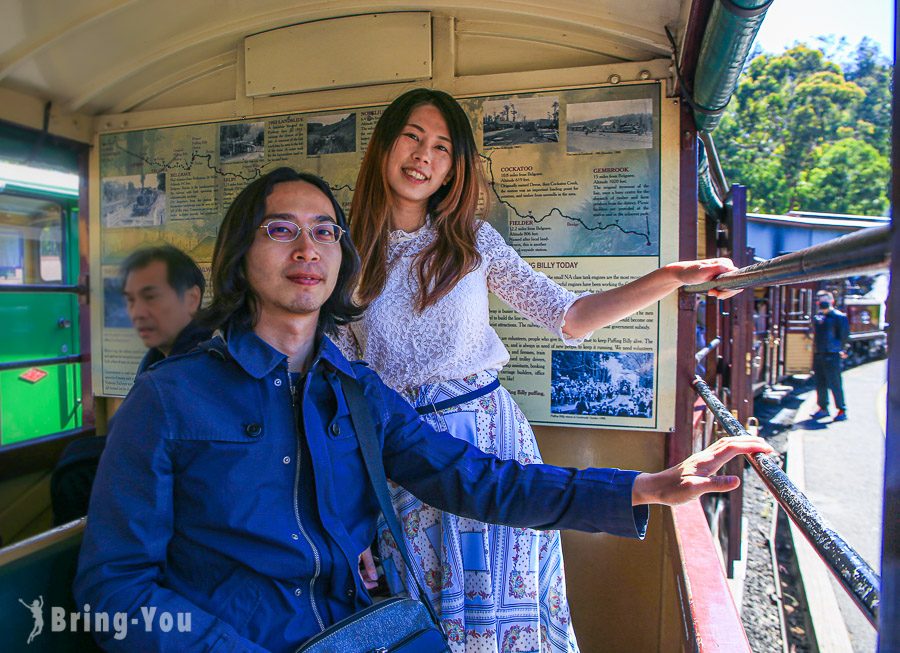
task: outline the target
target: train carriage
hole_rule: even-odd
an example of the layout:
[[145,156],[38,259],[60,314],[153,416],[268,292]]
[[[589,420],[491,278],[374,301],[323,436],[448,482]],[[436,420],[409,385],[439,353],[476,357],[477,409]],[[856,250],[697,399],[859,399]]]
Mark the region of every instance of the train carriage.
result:
[[[852,324],[847,364],[856,364],[884,356],[887,351],[886,315],[887,277],[881,273],[848,278],[833,278],[823,281],[770,287],[760,286],[754,289],[753,390],[756,396],[780,384],[788,376],[810,374],[813,356],[811,318],[815,311],[815,292],[821,289],[829,290],[835,295],[837,307],[847,312]],[[890,224],[890,218],[792,211],[783,216],[747,213],[747,240],[757,262],[813,246],[856,231]]]
[[[78,182],[69,189],[0,181],[0,405],[0,536],[10,548],[0,551],[0,597],[13,650],[82,650],[86,633],[50,633],[24,645],[32,621],[15,598],[35,594],[74,610],[68,588],[83,522],[51,532],[50,476],[61,450],[76,438],[103,434],[132,382],[143,348],[130,329],[119,292],[118,265],[135,246],[170,242],[186,250],[207,274],[221,214],[244,184],[284,163],[322,175],[348,207],[361,156],[381,109],[405,90],[421,86],[442,89],[460,100],[472,121],[491,194],[487,218],[533,267],[578,290],[605,289],[672,261],[722,255],[750,266],[745,188],[724,188],[710,140],[771,0],[648,0],[644,2],[440,2],[269,0],[251,3],[97,0],[78,2],[7,2],[0,25],[0,160],[74,173]],[[717,433],[696,409],[697,301],[686,291],[600,333],[575,357],[493,302],[492,320],[513,357],[503,376],[534,427],[545,461],[560,465],[659,470],[698,449]],[[728,584],[740,553],[741,495],[652,512],[647,540],[634,543],[603,534],[565,533],[564,544],[573,621],[583,651],[750,651]],[[765,296],[748,291],[705,313],[705,333],[722,342],[705,375],[743,426],[751,419],[754,352],[769,362],[756,379],[796,365],[790,357],[754,346],[754,316]],[[778,309],[791,317],[779,327],[791,353],[792,328],[811,307],[803,290],[779,290]],[[888,320],[886,308],[846,300],[860,342]],[[589,384],[594,392],[580,407],[565,388]],[[640,398],[629,403],[603,396],[600,386]],[[896,629],[896,612],[888,609],[885,624]],[[888,259],[882,234],[880,266]]]

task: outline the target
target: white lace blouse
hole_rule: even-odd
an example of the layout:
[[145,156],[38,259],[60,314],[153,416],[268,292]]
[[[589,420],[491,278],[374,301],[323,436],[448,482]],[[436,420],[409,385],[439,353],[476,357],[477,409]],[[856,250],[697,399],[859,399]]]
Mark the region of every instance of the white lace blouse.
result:
[[568,345],[579,345],[584,339],[566,339],[562,333],[566,311],[580,296],[563,288],[525,262],[490,224],[482,222],[477,232],[476,245],[482,259],[480,266],[460,280],[448,294],[419,314],[413,306],[419,287],[412,265],[416,255],[434,239],[436,233],[429,223],[413,233],[398,231],[391,232],[388,250],[388,278],[383,292],[368,308],[361,320],[339,330],[334,340],[348,359],[364,359],[382,378],[387,385],[400,392],[423,385],[459,378],[485,370],[500,370],[509,360],[509,354],[489,322],[488,291],[492,292],[519,313],[562,339]]

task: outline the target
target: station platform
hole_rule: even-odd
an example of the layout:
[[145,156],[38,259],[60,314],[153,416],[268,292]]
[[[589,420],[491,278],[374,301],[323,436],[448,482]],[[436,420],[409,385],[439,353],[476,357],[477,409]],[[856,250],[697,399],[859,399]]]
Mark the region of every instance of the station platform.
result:
[[[882,529],[883,475],[884,471],[887,361],[879,360],[844,371],[843,382],[849,420],[834,423],[831,416],[814,421],[810,416],[818,410],[815,390],[806,392],[794,418],[794,425],[788,436],[788,475],[805,493],[827,523],[866,560],[876,573],[880,573]],[[877,633],[795,527],[791,529],[819,651],[868,653],[876,650]],[[832,403],[829,409],[832,415],[837,411]]]

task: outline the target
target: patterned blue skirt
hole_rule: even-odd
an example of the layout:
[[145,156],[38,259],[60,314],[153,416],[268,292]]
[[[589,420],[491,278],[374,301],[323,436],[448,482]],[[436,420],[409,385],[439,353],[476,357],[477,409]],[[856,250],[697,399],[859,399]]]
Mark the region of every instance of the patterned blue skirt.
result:
[[[559,532],[497,526],[446,513],[423,503],[402,488],[392,483],[391,492],[393,504],[399,516],[413,562],[433,605],[440,613],[453,653],[503,653],[524,652],[576,653],[578,649],[569,613]],[[542,463],[531,427],[509,393],[502,386],[488,394],[424,417],[434,429],[447,432],[503,459],[513,459],[523,464]],[[426,386],[405,395],[413,406],[425,406],[461,395],[494,381],[496,373],[483,372],[460,379]],[[404,566],[386,524],[380,520],[378,542],[389,587],[395,593],[417,594],[416,588],[406,586]]]

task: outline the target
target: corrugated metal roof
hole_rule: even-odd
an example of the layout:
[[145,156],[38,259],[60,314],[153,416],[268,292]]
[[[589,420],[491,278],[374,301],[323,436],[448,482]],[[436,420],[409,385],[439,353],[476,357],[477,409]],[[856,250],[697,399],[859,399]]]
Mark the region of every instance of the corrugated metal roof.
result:
[[861,216],[841,214],[811,213],[780,215],[747,213],[748,221],[762,223],[774,223],[787,225],[804,226],[812,228],[843,228],[855,230],[890,223],[891,218],[880,216]]

